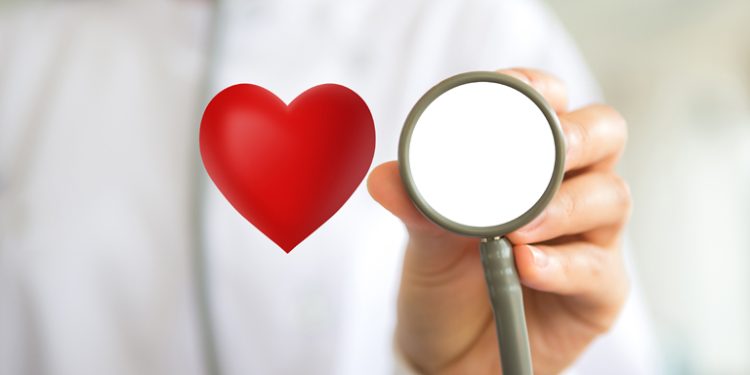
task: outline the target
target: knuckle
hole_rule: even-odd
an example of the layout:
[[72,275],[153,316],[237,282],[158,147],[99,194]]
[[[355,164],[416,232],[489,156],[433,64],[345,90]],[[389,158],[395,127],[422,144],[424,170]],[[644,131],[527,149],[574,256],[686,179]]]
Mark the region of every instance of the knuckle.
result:
[[615,291],[610,291],[610,296],[611,302],[602,309],[599,324],[598,323],[600,334],[604,334],[610,331],[617,321],[624,307],[631,290],[630,282],[627,278],[622,281],[619,287],[617,287]]
[[626,140],[628,135],[627,122],[622,113],[617,110],[613,107],[609,105],[603,104],[596,104],[592,106],[602,117],[611,128],[624,140]]
[[590,134],[587,127],[579,122],[573,122],[569,124],[568,130],[571,142],[574,145],[572,146],[582,148],[578,151],[584,151],[586,146],[589,142],[590,138]]
[[630,290],[630,282],[624,267],[622,255],[618,252],[602,251],[603,249],[593,246],[587,257],[589,261],[587,263],[590,274],[588,280],[596,280],[600,282],[590,286],[595,301],[592,308],[586,316],[585,323],[594,335],[606,334],[615,325],[628,297]]
[[595,326],[595,329],[598,334],[604,334],[610,331],[616,322],[620,312],[620,306],[618,305],[603,311],[599,320]]
[[564,190],[560,189],[558,197],[558,205],[561,215],[565,218],[569,218],[575,215],[577,207],[577,203],[574,195],[571,191],[566,189]]
[[620,207],[625,208],[629,212],[632,207],[632,196],[629,184],[627,182],[624,178],[617,174],[613,174],[615,173],[609,175],[611,187],[616,204]]
[[622,125],[626,124],[624,117],[620,112],[613,107],[609,105],[602,103],[593,104],[589,107],[598,112],[603,116],[607,118],[611,122],[616,123]]
[[565,140],[568,156],[572,165],[577,166],[585,162],[587,150],[587,146],[590,136],[586,128],[580,122],[566,121],[564,125]]

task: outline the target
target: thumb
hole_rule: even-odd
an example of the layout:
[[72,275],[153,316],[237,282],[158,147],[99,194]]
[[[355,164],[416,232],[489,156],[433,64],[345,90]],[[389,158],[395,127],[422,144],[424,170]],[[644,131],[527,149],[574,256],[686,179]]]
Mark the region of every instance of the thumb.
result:
[[448,231],[426,219],[412,202],[402,182],[398,162],[392,161],[380,165],[371,172],[367,182],[368,190],[374,199],[403,222],[409,233],[409,241],[404,255],[398,301],[398,322],[395,335],[398,345],[407,359],[428,373],[457,357],[457,353],[465,353],[487,327],[490,306],[487,301],[477,244],[478,240],[460,236]]
[[403,184],[399,170],[399,165],[397,161],[391,161],[382,164],[373,169],[368,178],[367,183],[368,190],[372,198],[404,223],[411,235],[419,234],[428,235],[438,235],[443,230],[427,219],[416,207],[411,200]]
[[367,183],[368,190],[374,200],[380,204],[403,222],[409,234],[409,242],[404,267],[435,269],[439,265],[451,264],[463,252],[457,250],[466,248],[467,244],[473,243],[471,238],[461,236],[446,230],[427,219],[416,207],[411,200],[403,184],[399,170],[399,165],[397,161],[391,161],[378,166],[370,173]]

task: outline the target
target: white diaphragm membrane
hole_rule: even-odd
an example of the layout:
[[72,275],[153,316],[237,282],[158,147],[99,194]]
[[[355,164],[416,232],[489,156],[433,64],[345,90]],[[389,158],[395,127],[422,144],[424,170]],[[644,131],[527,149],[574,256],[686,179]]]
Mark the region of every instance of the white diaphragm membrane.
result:
[[474,227],[490,227],[510,222],[525,213],[541,198],[551,181],[555,164],[555,145],[552,130],[546,116],[531,99],[514,88],[495,82],[473,82],[460,85],[445,92],[429,103],[417,120],[413,130],[408,151],[410,170],[415,188],[429,206],[445,218],[459,224]]

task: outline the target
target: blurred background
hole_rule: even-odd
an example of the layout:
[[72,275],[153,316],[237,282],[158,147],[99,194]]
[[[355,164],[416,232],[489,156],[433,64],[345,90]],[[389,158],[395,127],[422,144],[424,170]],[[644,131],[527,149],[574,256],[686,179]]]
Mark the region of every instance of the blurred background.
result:
[[677,374],[750,374],[750,239],[750,0],[657,0],[579,1],[547,0],[574,37],[601,85],[607,101],[622,112],[629,122],[630,138],[622,169],[631,186],[635,203],[630,229],[631,248],[669,372]]
[[[641,288],[646,298],[668,374],[750,374],[750,247],[750,0],[576,0],[543,0],[554,10],[573,36],[600,84],[607,102],[622,112],[630,125],[630,141],[621,167],[632,188],[635,204],[629,231],[629,238]],[[23,2],[19,0],[0,0],[0,5]]]

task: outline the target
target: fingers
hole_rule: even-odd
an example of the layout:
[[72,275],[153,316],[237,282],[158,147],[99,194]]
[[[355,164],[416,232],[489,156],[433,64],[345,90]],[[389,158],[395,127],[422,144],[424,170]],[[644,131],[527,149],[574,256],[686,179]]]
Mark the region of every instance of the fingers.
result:
[[499,73],[509,75],[522,81],[530,85],[545,98],[545,99],[553,108],[558,113],[566,111],[568,100],[567,91],[564,84],[557,78],[547,73],[538,70],[522,68],[510,68],[496,71]]
[[603,305],[609,305],[609,301],[619,301],[627,291],[627,279],[624,275],[624,269],[620,253],[614,252],[606,252],[587,242],[574,242],[563,245],[552,246],[538,245],[518,245],[513,248],[517,267],[521,281],[525,285],[536,290],[565,295],[576,295],[586,297]]
[[578,110],[560,115],[561,122],[566,138],[567,153],[565,171],[577,170],[599,165],[603,168],[611,168],[619,158],[624,148],[627,137],[627,129],[625,121],[620,114],[611,107],[604,105],[591,105]]
[[[619,231],[607,229],[612,228],[618,229],[626,220],[630,212],[631,200],[629,188],[623,179],[613,173],[592,172],[566,179],[562,184],[559,191],[540,215],[530,223],[507,236],[515,244],[529,244],[543,242],[559,237],[592,232],[588,239],[602,246],[609,245]],[[592,231],[599,228],[604,229],[600,234]]]

